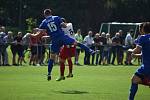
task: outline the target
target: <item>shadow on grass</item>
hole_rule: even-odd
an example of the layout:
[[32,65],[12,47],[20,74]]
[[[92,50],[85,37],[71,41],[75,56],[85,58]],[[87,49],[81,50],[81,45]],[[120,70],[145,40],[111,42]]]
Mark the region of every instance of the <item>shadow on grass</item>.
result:
[[55,93],[68,94],[88,94],[89,92],[84,91],[72,90],[67,90],[63,91],[54,91]]

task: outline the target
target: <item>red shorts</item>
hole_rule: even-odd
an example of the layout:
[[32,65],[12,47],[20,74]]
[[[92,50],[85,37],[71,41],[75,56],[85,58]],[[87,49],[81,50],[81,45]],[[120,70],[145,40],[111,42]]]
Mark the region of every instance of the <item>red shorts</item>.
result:
[[60,55],[59,53],[60,58],[65,59],[69,58],[70,57],[74,57],[75,56],[75,52],[76,48],[74,45],[66,45],[68,46],[63,46],[60,51]]
[[142,84],[148,86],[150,86],[150,78],[146,77],[144,77]]

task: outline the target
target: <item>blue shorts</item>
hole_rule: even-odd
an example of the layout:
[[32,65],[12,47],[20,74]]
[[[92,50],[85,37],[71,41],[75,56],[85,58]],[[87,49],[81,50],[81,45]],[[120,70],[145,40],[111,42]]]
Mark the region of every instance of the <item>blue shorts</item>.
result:
[[57,40],[52,40],[51,51],[53,53],[57,53],[58,54],[60,50],[60,48],[64,45],[70,45],[74,44],[75,40],[76,39],[71,38],[67,35],[63,35],[65,36],[62,36],[56,39]]
[[145,68],[144,65],[140,65],[142,66],[138,68],[135,74],[135,75],[141,77],[139,78],[144,78],[142,76],[146,77],[144,76],[149,77],[150,77],[150,66],[149,68]]

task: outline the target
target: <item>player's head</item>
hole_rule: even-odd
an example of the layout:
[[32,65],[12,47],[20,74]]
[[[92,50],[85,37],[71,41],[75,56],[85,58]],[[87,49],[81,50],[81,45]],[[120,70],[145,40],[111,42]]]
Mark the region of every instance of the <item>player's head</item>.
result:
[[145,22],[143,25],[143,32],[146,34],[150,34],[150,22]]
[[46,17],[52,15],[52,13],[51,9],[45,9],[44,12],[44,16]]
[[61,18],[61,19],[65,24],[67,22],[65,18]]
[[144,35],[143,27],[144,23],[141,23],[139,26],[139,31],[141,35]]

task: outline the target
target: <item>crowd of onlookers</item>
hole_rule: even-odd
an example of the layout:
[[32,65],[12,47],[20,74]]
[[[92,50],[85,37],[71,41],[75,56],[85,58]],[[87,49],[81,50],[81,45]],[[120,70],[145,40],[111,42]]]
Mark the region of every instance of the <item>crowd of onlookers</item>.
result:
[[[128,52],[128,50],[134,47],[134,39],[132,38],[133,30],[130,30],[126,35],[122,35],[125,34],[122,30],[118,30],[113,37],[111,34],[103,32],[94,34],[92,31],[88,31],[88,35],[83,38],[82,34],[80,29],[79,28],[75,34],[75,39],[79,42],[83,43],[90,48],[97,51],[95,55],[90,55],[90,53],[85,51],[84,60],[84,64],[87,65],[93,64],[92,65],[110,64],[114,65],[115,64],[121,65],[123,64],[128,65],[132,65],[132,61],[131,63],[132,58],[130,52]],[[45,53],[49,50],[49,46],[50,40],[48,40],[40,38],[30,37],[27,35],[23,35],[22,32],[18,32],[16,36],[13,35],[15,34],[11,31],[6,32],[5,27],[1,25],[0,30],[0,66],[18,65],[22,65],[22,63],[27,63],[25,60],[25,53],[28,49],[30,52],[28,56],[30,56],[28,64],[31,65],[44,65],[45,63],[45,59],[47,59],[47,57],[45,57]],[[76,54],[75,59],[74,61],[76,65],[80,65],[79,61],[83,60],[84,59],[79,59],[80,53],[80,52],[84,50],[81,50],[80,47],[76,47]],[[35,27],[31,33],[33,34],[37,32],[39,30]],[[12,54],[10,57],[10,53],[8,53],[8,47],[10,47],[11,53]],[[11,64],[9,60],[12,55],[12,62]],[[116,58],[117,64],[115,61]]]
[[[132,50],[135,46],[135,42],[134,44],[135,39],[133,39],[134,31],[135,30],[131,29],[126,34],[121,30],[120,30],[114,34],[116,35],[113,36],[109,33],[101,32],[103,33],[98,33],[94,34],[92,31],[88,31],[88,35],[84,37],[83,41],[81,38],[80,41],[81,41],[87,46],[92,49],[97,51],[98,52],[94,55],[90,55],[90,53],[86,52],[85,53],[84,60],[84,64],[87,65],[91,64],[94,65],[101,65],[101,64],[105,65],[109,64],[116,65],[114,64],[120,65],[124,65],[122,64],[129,65],[133,65],[132,62],[132,58],[130,50],[131,48]],[[77,34],[81,34],[80,30],[78,30],[75,36],[76,39],[79,40],[76,37]],[[76,63],[78,65],[80,65],[77,60]],[[79,53],[78,47],[77,49],[78,53]],[[116,63],[115,61],[116,59]]]
[[[30,54],[29,52],[30,56],[29,65],[40,65],[44,64],[45,55],[46,49],[45,41],[43,39],[39,38],[30,37],[26,35],[23,35],[22,32],[18,32],[16,36],[13,35],[15,34],[11,31],[6,32],[8,33],[5,32],[5,27],[3,26],[1,27],[0,28],[0,65],[3,66],[16,65],[14,66],[22,65],[23,62],[26,63],[25,58],[25,53],[30,47]],[[10,49],[12,54],[12,64],[9,63],[8,56],[10,59],[10,52],[8,55],[8,51],[7,49],[10,45]],[[33,28],[32,34],[36,33],[38,30],[36,27],[34,30]]]

